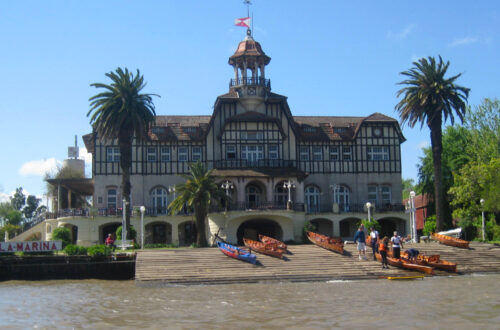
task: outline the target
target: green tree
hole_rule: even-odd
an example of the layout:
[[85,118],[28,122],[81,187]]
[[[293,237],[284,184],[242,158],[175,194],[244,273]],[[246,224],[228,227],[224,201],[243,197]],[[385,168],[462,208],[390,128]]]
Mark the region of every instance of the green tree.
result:
[[17,210],[21,210],[25,204],[26,198],[23,192],[23,188],[21,187],[17,188],[15,193],[14,196],[10,197],[11,204],[13,208]]
[[112,83],[108,85],[99,83],[90,84],[94,87],[104,89],[104,91],[90,98],[90,109],[87,115],[94,130],[102,141],[113,141],[117,139],[120,151],[120,166],[122,173],[121,191],[123,197],[127,202],[125,210],[127,230],[130,226],[130,195],[131,191],[130,172],[132,161],[132,145],[134,137],[139,140],[147,138],[148,131],[155,118],[155,110],[152,98],[155,94],[140,94],[146,84],[138,69],[135,76],[127,69],[117,68],[115,72],[105,73]]
[[62,242],[62,246],[64,249],[67,245],[71,244],[71,232],[68,228],[64,227],[58,227],[53,230],[52,235],[52,240],[61,240]]
[[402,179],[402,199],[404,200],[409,199],[409,195],[412,190],[416,192],[418,194],[422,193],[421,192],[419,188],[415,183],[415,180],[410,178],[411,179]]
[[28,195],[27,199],[26,200],[26,206],[23,208],[22,213],[23,213],[25,218],[27,219],[31,219],[36,211],[38,207],[41,200],[37,198],[33,195]]
[[7,202],[3,202],[5,203],[0,203],[0,218],[2,219],[3,225],[7,225],[8,224],[15,226],[19,226],[22,221],[22,213],[14,208],[11,203]]
[[406,86],[397,92],[397,97],[404,96],[395,107],[399,114],[402,123],[407,123],[411,127],[420,122],[422,128],[425,123],[429,127],[433,157],[434,181],[434,192],[437,230],[442,230],[444,226],[443,207],[443,193],[441,168],[442,140],[442,125],[449,117],[452,125],[454,121],[454,112],[463,122],[469,90],[470,89],[454,84],[461,74],[456,75],[449,78],[445,78],[449,66],[449,62],[444,63],[440,55],[438,63],[434,57],[422,58],[413,63],[414,67],[407,71],[400,73],[408,78],[398,84]]
[[202,163],[198,162],[190,165],[190,175],[183,175],[187,182],[175,186],[178,196],[170,203],[168,207],[170,211],[177,212],[183,209],[184,205],[194,208],[196,222],[197,240],[197,246],[204,247],[208,246],[206,235],[206,219],[210,204],[214,201],[220,203],[227,198],[225,192],[215,181],[211,174],[213,170],[207,170]]

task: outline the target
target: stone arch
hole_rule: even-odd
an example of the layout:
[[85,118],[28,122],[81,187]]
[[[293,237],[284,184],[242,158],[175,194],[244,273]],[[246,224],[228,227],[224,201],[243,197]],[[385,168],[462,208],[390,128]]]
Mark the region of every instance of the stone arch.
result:
[[178,225],[178,232],[179,246],[190,246],[191,244],[196,243],[197,234],[197,230],[196,226],[195,221],[188,220],[183,222]]
[[156,221],[154,222],[148,223],[145,227],[144,244],[172,244],[172,225],[164,221]]
[[258,235],[261,234],[283,240],[283,230],[278,222],[274,220],[263,218],[252,218],[241,223],[237,230],[237,245],[243,245],[243,238],[248,238],[254,240],[258,240]]
[[346,218],[340,221],[339,224],[340,231],[340,235],[343,239],[346,238],[353,238],[358,227],[358,223],[362,220],[358,218],[350,217],[352,218]]
[[104,224],[99,227],[99,242],[100,244],[104,244],[105,240],[109,233],[111,233],[115,239],[119,239],[116,237],[116,233],[117,229],[123,224],[120,222],[109,222]]
[[395,217],[384,217],[376,220],[381,224],[380,237],[384,237],[385,236],[389,237],[389,238],[393,236],[393,232],[396,230],[401,237],[406,236],[407,231],[406,224],[406,220],[401,218]]
[[265,184],[258,180],[251,180],[245,187],[245,197],[246,207],[250,209],[255,209],[260,207],[267,202],[267,197],[266,188]]
[[331,220],[323,218],[317,218],[309,221],[315,227],[315,231],[321,234],[329,236],[333,236],[333,223]]

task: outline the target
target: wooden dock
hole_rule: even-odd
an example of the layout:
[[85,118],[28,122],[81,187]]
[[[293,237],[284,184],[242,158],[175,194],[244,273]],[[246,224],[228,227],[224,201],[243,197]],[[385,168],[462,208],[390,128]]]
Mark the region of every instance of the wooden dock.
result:
[[[230,258],[221,253],[218,248],[203,248],[199,249],[183,248],[168,250],[158,250],[142,251],[137,253],[135,280],[138,285],[176,285],[206,284],[248,283],[275,281],[315,281],[377,279],[389,276],[412,276],[420,273],[392,267],[388,270],[381,268],[381,264],[373,260],[370,248],[367,252],[367,260],[359,261],[355,244],[345,245],[346,255],[341,255],[318,247],[314,245],[289,245],[290,254],[286,255],[286,261],[257,253],[258,264],[254,265]],[[426,255],[435,254],[440,254],[442,259],[458,263],[457,274],[463,274],[481,272],[500,272],[500,247],[494,245],[472,242],[468,250],[443,245],[436,242],[429,243],[406,244],[404,248],[413,247]],[[436,275],[454,275],[454,273],[436,270]]]

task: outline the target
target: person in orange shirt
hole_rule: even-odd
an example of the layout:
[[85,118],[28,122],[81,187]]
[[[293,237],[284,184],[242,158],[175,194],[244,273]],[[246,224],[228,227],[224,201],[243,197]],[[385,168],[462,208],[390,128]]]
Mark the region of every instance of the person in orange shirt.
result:
[[379,246],[379,252],[382,258],[382,268],[389,268],[387,262],[387,258],[388,244],[389,240],[387,236],[380,241]]

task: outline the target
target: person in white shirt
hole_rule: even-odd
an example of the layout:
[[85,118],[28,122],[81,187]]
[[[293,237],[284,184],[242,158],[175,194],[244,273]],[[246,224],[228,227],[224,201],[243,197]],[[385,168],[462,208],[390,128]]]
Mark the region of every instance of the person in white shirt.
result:
[[403,245],[401,237],[397,235],[397,231],[394,231],[394,235],[391,239],[392,246],[392,250],[393,258],[399,259],[400,257],[400,252]]
[[379,234],[377,230],[373,227],[371,227],[370,230],[370,243],[372,248],[373,256],[373,260],[376,260],[376,258],[375,254],[378,253]]

